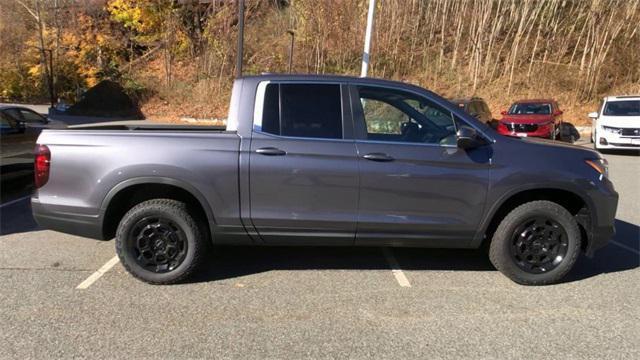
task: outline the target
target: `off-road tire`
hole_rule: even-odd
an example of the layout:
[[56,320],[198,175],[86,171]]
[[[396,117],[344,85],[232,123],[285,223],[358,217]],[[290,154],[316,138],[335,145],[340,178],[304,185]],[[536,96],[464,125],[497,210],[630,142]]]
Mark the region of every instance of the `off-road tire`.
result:
[[[116,252],[122,264],[129,273],[138,279],[151,284],[163,285],[183,282],[192,276],[201,266],[208,252],[209,242],[204,229],[190,213],[186,204],[175,200],[167,199],[154,199],[140,203],[128,211],[120,221],[116,234]],[[186,237],[186,253],[181,263],[174,269],[167,272],[159,273],[148,270],[141,266],[136,260],[128,238],[133,226],[146,217],[159,217],[167,219],[179,227]]]
[[[510,212],[500,223],[494,234],[490,245],[489,254],[490,260],[495,267],[506,276],[515,282],[524,285],[547,285],[557,283],[567,275],[574,265],[580,253],[581,245],[581,234],[579,226],[573,216],[563,207],[556,203],[549,201],[532,201],[519,206]],[[514,240],[513,236],[518,227],[529,219],[536,216],[549,217],[563,227],[567,237],[567,246],[566,253],[563,259],[555,268],[543,273],[535,273],[527,272],[517,265],[516,261],[512,255],[511,247]]]

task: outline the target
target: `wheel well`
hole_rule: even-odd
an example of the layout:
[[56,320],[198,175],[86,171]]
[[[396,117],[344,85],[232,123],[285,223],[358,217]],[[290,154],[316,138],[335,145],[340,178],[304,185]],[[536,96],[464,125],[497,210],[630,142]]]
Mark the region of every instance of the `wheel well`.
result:
[[503,203],[493,216],[485,232],[485,237],[484,242],[486,246],[491,240],[495,231],[502,220],[507,214],[517,207],[528,202],[540,200],[547,200],[559,204],[569,211],[576,219],[579,225],[582,239],[582,250],[586,249],[587,244],[589,240],[587,231],[590,227],[590,215],[588,206],[580,196],[572,192],[558,189],[534,189],[520,192],[512,196]]
[[119,191],[110,201],[104,215],[104,219],[102,231],[104,239],[110,239],[114,237],[118,226],[122,218],[131,208],[140,203],[149,200],[158,198],[169,199],[180,201],[186,204],[188,209],[198,222],[203,225],[205,234],[209,237],[210,231],[209,224],[206,212],[197,198],[188,191],[174,185],[162,184],[145,183],[130,186]]

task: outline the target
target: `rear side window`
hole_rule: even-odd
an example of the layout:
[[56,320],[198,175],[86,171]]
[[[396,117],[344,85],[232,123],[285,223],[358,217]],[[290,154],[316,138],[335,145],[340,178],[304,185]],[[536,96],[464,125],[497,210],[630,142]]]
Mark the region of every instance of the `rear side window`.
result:
[[35,122],[42,123],[46,122],[44,118],[36,113],[27,110],[23,110],[21,109],[20,111],[22,115],[24,120],[27,122]]
[[262,131],[268,133],[277,135],[297,137],[342,139],[342,119],[340,86],[331,84],[268,84],[265,93],[262,123]]

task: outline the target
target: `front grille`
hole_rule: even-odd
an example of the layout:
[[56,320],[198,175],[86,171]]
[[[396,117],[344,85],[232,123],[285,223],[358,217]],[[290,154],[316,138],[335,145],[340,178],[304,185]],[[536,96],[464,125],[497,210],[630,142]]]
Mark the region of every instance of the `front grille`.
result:
[[624,136],[640,136],[640,129],[628,128],[622,128],[621,131],[621,135]]
[[506,126],[510,131],[521,132],[533,132],[537,130],[538,126],[539,125],[533,124],[521,124],[507,123]]

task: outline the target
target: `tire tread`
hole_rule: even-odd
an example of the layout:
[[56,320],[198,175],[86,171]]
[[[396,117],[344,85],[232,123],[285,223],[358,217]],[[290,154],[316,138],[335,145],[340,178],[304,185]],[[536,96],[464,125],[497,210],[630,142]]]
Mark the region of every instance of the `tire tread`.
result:
[[[546,200],[537,200],[522,204],[508,213],[500,223],[494,234],[493,238],[490,245],[489,256],[491,262],[498,270],[517,283],[524,285],[550,285],[558,282],[567,275],[579,257],[581,245],[580,231],[579,226],[571,214],[562,206],[554,202]],[[511,259],[510,255],[504,251],[504,241],[510,241],[509,237],[510,235],[509,230],[518,220],[531,213],[537,211],[550,212],[558,219],[562,220],[568,237],[575,236],[574,241],[570,243],[570,247],[567,256],[564,260],[568,266],[562,266],[562,269],[557,272],[558,268],[552,270],[544,276],[523,276]]]
[[[189,212],[185,203],[176,200],[168,199],[153,199],[139,203],[128,211],[121,220],[116,233],[116,252],[123,266],[131,275],[140,280],[150,284],[159,285],[181,283],[191,277],[203,265],[208,243],[204,237],[201,227]],[[191,231],[194,237],[194,244],[189,244],[189,246],[195,246],[193,259],[181,273],[176,276],[167,278],[167,280],[155,280],[145,277],[132,267],[125,257],[124,240],[124,231],[129,228],[129,222],[136,220],[138,213],[153,209],[168,212],[183,219],[187,223],[188,229],[185,230]]]

